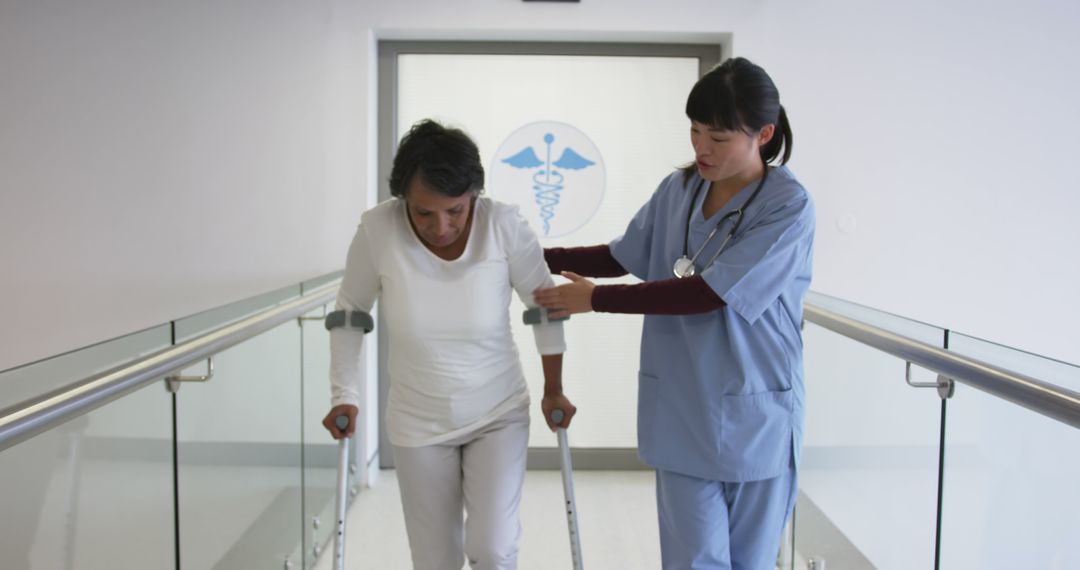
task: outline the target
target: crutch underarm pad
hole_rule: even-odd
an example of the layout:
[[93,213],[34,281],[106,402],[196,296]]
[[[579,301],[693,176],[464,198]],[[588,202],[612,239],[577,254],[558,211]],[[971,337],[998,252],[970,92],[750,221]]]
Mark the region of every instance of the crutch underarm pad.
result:
[[340,327],[345,327],[358,330],[362,330],[365,334],[370,332],[374,327],[374,321],[370,314],[364,311],[354,311],[339,310],[329,313],[326,317],[324,322],[326,330],[330,330]]
[[556,322],[568,320],[570,316],[565,316],[553,319],[548,318],[548,314],[552,309],[547,309],[540,307],[536,307],[525,310],[523,314],[523,320],[526,325],[536,325],[551,322]]

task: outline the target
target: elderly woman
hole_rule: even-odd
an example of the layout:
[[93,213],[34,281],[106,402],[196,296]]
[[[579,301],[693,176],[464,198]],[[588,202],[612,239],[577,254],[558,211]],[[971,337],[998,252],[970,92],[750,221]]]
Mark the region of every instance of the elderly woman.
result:
[[[401,141],[390,176],[392,198],[365,212],[348,254],[345,275],[337,300],[337,309],[370,311],[378,299],[388,328],[390,390],[386,413],[386,428],[393,450],[413,564],[417,570],[460,569],[466,556],[472,569],[515,569],[521,525],[518,514],[525,469],[529,422],[529,394],[512,335],[508,311],[512,288],[528,306],[534,306],[533,290],[554,285],[537,238],[515,208],[481,196],[484,174],[476,144],[464,133],[429,120],[414,125]],[[331,332],[332,408],[323,423],[336,439],[351,433],[359,407],[358,381],[362,331],[339,328]],[[551,428],[550,412],[559,407],[568,413],[560,426],[567,427],[575,409],[562,393],[561,372],[565,344],[560,322],[534,326],[536,346],[541,355],[545,382],[542,410]],[[351,418],[345,434],[332,422],[341,413]]]

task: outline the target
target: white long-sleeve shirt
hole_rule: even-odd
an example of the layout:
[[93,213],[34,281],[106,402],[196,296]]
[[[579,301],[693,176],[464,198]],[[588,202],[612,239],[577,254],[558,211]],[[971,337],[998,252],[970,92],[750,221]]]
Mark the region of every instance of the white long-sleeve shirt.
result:
[[[370,311],[377,299],[388,331],[390,390],[386,413],[386,426],[391,444],[412,447],[436,444],[487,424],[516,406],[527,405],[529,395],[510,327],[509,302],[512,288],[526,305],[534,308],[533,289],[554,285],[537,238],[515,207],[482,197],[475,200],[472,224],[464,253],[455,260],[440,259],[421,242],[408,221],[405,200],[390,199],[365,212],[349,250],[345,273],[336,304],[338,309]],[[331,332],[331,366],[332,404],[359,404],[359,361],[363,332],[338,327]],[[542,356],[566,351],[561,322],[533,327],[537,350]]]

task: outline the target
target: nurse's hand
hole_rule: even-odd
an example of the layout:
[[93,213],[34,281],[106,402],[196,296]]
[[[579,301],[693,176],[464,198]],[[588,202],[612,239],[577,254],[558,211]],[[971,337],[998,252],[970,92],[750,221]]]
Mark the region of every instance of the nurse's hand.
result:
[[552,309],[548,316],[552,318],[561,318],[574,314],[592,312],[592,293],[595,286],[591,281],[572,272],[565,271],[560,274],[572,282],[550,288],[534,290],[534,298],[538,304],[548,309]]
[[[549,429],[554,432],[559,427],[565,428],[569,427],[571,420],[576,413],[576,408],[564,394],[560,393],[559,394],[545,395],[541,403],[543,414]],[[558,409],[563,410],[564,414],[563,421],[559,424],[555,424],[552,420],[551,413]]]

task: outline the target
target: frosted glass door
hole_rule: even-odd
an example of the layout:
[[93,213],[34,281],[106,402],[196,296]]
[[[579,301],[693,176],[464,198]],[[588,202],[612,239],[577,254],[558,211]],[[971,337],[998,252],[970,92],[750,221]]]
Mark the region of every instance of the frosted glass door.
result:
[[[478,144],[486,173],[486,196],[518,205],[545,247],[602,244],[618,236],[665,175],[693,158],[684,108],[686,95],[700,74],[698,57],[660,57],[569,55],[401,54],[397,58],[395,142],[417,121],[427,117],[465,130]],[[575,447],[636,447],[636,385],[642,317],[592,313],[572,318],[566,327],[568,350],[565,357],[564,389],[580,410],[570,439]],[[520,320],[524,306],[515,298],[510,310],[513,329],[535,404],[542,395],[543,379],[531,332]],[[533,406],[531,447],[554,447],[556,438],[543,427],[538,405]]]

